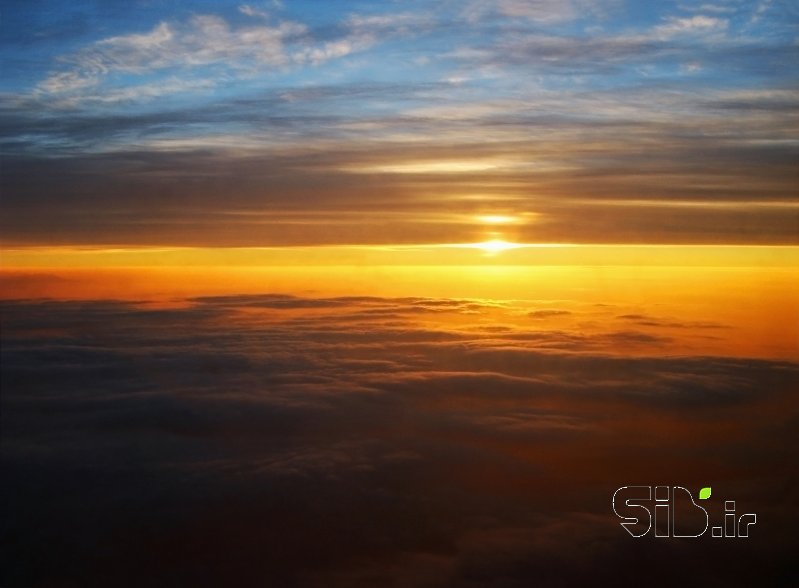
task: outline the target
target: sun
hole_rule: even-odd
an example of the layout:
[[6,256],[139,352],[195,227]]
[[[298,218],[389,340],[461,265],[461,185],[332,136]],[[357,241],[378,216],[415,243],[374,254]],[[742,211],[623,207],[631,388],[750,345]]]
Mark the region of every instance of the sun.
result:
[[497,239],[474,244],[474,248],[478,248],[490,253],[497,253],[508,250],[522,247],[522,245]]

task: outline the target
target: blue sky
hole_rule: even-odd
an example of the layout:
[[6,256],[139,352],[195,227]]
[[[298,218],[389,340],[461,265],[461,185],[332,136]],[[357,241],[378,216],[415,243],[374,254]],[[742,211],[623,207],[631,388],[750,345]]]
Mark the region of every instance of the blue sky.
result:
[[[796,243],[796,178],[799,47],[799,10],[789,1],[629,2],[618,0],[533,0],[358,2],[270,0],[259,2],[5,2],[1,12],[0,146],[7,162],[4,183],[8,222],[6,242],[33,242],[52,232],[52,221],[40,216],[42,207],[75,219],[62,223],[60,243],[109,243],[106,229],[126,242],[189,243],[191,223],[214,244],[234,244],[235,223],[209,231],[199,217],[216,213],[300,214],[329,220],[328,230],[290,236],[277,227],[247,245],[364,241],[431,241],[469,238],[468,222],[452,216],[444,226],[431,221],[436,214],[454,210],[536,216],[539,226],[522,228],[517,238],[580,241]],[[355,235],[340,223],[376,211],[397,219],[393,232],[367,228]],[[181,226],[143,232],[140,226],[153,216],[174,218]],[[118,227],[120,209],[129,212],[131,222]],[[145,197],[155,190],[164,196],[158,203]]]

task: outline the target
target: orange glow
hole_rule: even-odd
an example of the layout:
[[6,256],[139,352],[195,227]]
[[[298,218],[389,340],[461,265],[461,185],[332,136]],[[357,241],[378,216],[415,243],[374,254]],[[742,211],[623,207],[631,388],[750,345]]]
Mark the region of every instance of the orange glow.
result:
[[469,172],[489,171],[498,168],[498,162],[477,160],[453,160],[449,161],[418,161],[349,168],[349,171],[371,173],[408,174],[417,174],[436,173],[455,174]]
[[[44,247],[6,248],[0,258],[0,267],[7,270],[18,269],[160,267],[191,267],[342,266],[348,265],[367,266],[481,265],[560,266],[624,266],[715,267],[771,267],[799,269],[799,247],[789,246],[631,245],[592,245],[553,243],[509,243],[498,237],[484,242],[443,244],[281,247]],[[487,256],[482,253],[492,250],[502,250],[502,256]]]
[[[138,259],[131,253],[86,253],[90,258],[50,257],[51,265],[7,266],[0,272],[2,298],[115,299],[177,303],[189,297],[208,295],[282,293],[308,297],[363,295],[387,297],[419,296],[493,301],[496,310],[469,314],[434,314],[415,318],[435,328],[482,329],[505,327],[513,330],[543,332],[554,330],[585,336],[608,336],[603,352],[667,355],[699,354],[783,358],[799,358],[799,295],[796,288],[797,266],[753,267],[680,267],[661,265],[508,265],[502,259],[520,251],[545,254],[558,248],[512,249],[491,257],[475,244],[471,249],[451,249],[472,255],[475,265],[384,265],[372,263],[333,264],[317,262],[267,265],[224,264],[217,258],[206,266],[199,265],[200,252],[182,252],[189,264],[179,264],[179,253],[162,254],[163,265],[152,264],[154,251]],[[634,341],[613,333],[637,333],[645,335]],[[434,255],[438,250],[426,249],[413,255]],[[118,263],[123,255],[130,255],[131,264]],[[231,259],[252,263],[249,257]]]
[[476,243],[423,245],[260,248],[31,248],[4,251],[0,274],[1,298],[116,299],[181,304],[189,297],[208,295],[282,293],[308,297],[359,295],[390,297],[416,296],[477,299],[496,302],[496,310],[465,315],[437,314],[416,318],[434,328],[475,329],[505,327],[522,332],[556,330],[583,336],[607,336],[603,352],[663,355],[703,354],[779,358],[799,358],[799,294],[796,287],[799,264],[799,247],[628,246],[612,245],[525,244],[495,239]]

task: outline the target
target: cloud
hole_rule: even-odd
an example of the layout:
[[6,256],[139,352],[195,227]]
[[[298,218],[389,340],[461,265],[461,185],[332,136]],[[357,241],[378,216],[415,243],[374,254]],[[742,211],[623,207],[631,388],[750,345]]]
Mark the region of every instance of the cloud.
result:
[[[790,400],[799,378],[797,363],[716,357],[662,357],[613,352],[619,338],[511,327],[489,330],[459,328],[443,315],[433,323],[392,322],[419,307],[457,314],[468,304],[518,314],[518,307],[465,299],[353,297],[309,298],[276,294],[196,298],[173,308],[118,302],[5,301],[2,306],[3,502],[10,508],[1,532],[12,537],[3,571],[7,585],[34,585],[54,579],[92,584],[119,578],[120,585],[150,585],[167,576],[172,584],[212,585],[235,576],[238,583],[344,587],[405,580],[411,585],[489,585],[496,577],[511,585],[592,578],[640,560],[607,505],[614,489],[633,478],[645,482],[663,472],[692,488],[712,481],[715,490],[778,523],[753,536],[746,549],[767,558],[774,573],[790,570],[793,491],[776,498],[772,489],[785,487],[792,424],[798,418]],[[740,578],[747,570],[722,564],[730,558],[726,546],[691,563],[695,572]],[[386,316],[362,314],[379,308]],[[36,549],[45,539],[52,550]]]
[[114,74],[127,74],[140,75],[169,68],[182,67],[192,68],[216,64],[221,64],[234,70],[262,67],[273,68],[287,65],[290,59],[285,50],[285,44],[305,34],[307,30],[304,25],[293,22],[284,22],[274,26],[258,26],[233,29],[220,17],[209,15],[194,15],[186,25],[174,25],[163,21],[147,33],[124,35],[105,39],[62,59],[73,69],[52,74],[37,86],[41,92],[58,93],[82,88],[99,83],[102,78]]
[[349,34],[343,38],[325,42],[315,47],[308,47],[297,54],[294,58],[300,62],[307,62],[317,65],[329,60],[342,57],[352,53],[363,51],[371,47],[386,38],[412,34],[432,27],[432,19],[425,15],[409,13],[398,13],[378,15],[351,15],[345,22]]
[[733,4],[725,3],[721,3],[707,4],[680,4],[680,9],[684,11],[716,14],[725,14],[734,13],[740,8]]
[[555,21],[572,20],[577,16],[572,2],[560,2],[553,0],[536,0],[532,1],[514,0],[500,0],[498,4],[499,11],[503,14],[512,17],[520,17],[539,22],[550,22]]
[[758,4],[752,15],[750,19],[750,24],[754,24],[760,21],[762,17],[768,10],[772,4],[772,0],[761,0]]
[[82,89],[93,86],[97,83],[97,77],[89,73],[83,74],[73,71],[63,72],[53,74],[41,82],[38,87],[39,89],[49,93],[62,93]]
[[[556,11],[569,7],[594,19],[607,4],[487,3],[486,19],[471,23],[425,11],[345,15],[316,28],[297,21],[197,14],[184,21],[170,17],[132,34],[117,34],[61,55],[37,92],[0,95],[0,149],[4,151],[2,228],[5,243],[271,246],[277,245],[471,242],[478,228],[468,215],[483,214],[479,201],[524,215],[508,238],[548,242],[796,244],[795,116],[797,96],[791,82],[794,46],[782,36],[742,34],[740,19],[715,11],[669,14],[655,24],[573,28],[521,16],[503,17],[500,10]],[[362,58],[326,68],[316,67],[357,52]],[[451,214],[454,201],[464,214]]]
[[[115,36],[100,40],[60,59],[64,65],[60,71],[54,71],[37,85],[36,94],[47,97],[86,91],[79,97],[90,100],[97,95],[125,93],[132,96],[149,97],[134,83],[123,89],[104,88],[122,74],[143,77],[165,71],[182,74],[181,83],[188,84],[200,82],[186,79],[186,72],[194,71],[203,76],[203,84],[217,85],[221,71],[233,77],[250,76],[256,71],[272,71],[308,64],[316,65],[366,49],[388,36],[408,34],[422,26],[430,26],[431,20],[426,16],[405,13],[374,16],[351,15],[341,28],[338,38],[315,40],[307,26],[294,20],[267,24],[232,27],[223,17],[207,14],[195,14],[186,23],[161,22],[148,32]],[[249,5],[241,5],[238,10],[248,16],[266,18],[268,14]],[[69,106],[69,102],[55,102],[61,106]],[[210,77],[208,68],[217,68]],[[114,100],[106,95],[104,101]]]
[[500,16],[512,19],[525,19],[538,24],[559,24],[585,18],[590,15],[602,17],[609,10],[615,7],[618,3],[612,0],[493,0],[488,2],[470,2],[464,10],[464,16],[473,23],[479,22],[485,18],[487,14],[495,13]]
[[[494,100],[437,110],[415,106],[426,96],[451,93],[449,84],[400,85],[372,83],[283,88],[189,108],[135,112],[83,111],[51,115],[37,101],[6,98],[0,116],[7,165],[2,170],[4,234],[7,241],[176,245],[272,245],[351,242],[356,234],[362,243],[467,242],[474,239],[474,222],[464,215],[454,223],[450,204],[457,199],[476,215],[479,202],[462,200],[477,187],[501,206],[535,215],[535,222],[514,224],[516,240],[593,242],[796,243],[794,148],[789,136],[798,95],[789,88],[705,92],[699,95],[683,91],[662,92],[644,88],[564,93],[541,92],[535,101]],[[207,82],[169,78],[157,83],[93,95],[94,104],[122,102],[139,96],[203,89]],[[351,114],[348,104],[380,104],[393,99],[401,112]],[[443,173],[435,169],[452,160],[485,164],[470,172]],[[387,227],[374,222],[371,210],[393,220]],[[415,170],[405,174],[377,173],[389,166]],[[240,130],[209,134],[209,127]],[[219,189],[228,194],[221,211]],[[572,143],[576,132],[582,139],[578,149]]]
[[655,27],[652,31],[656,37],[662,39],[670,39],[681,36],[700,36],[706,40],[708,37],[721,34],[728,28],[729,24],[727,20],[722,18],[703,15],[697,15],[690,17],[668,17],[664,23]]
[[573,314],[569,311],[560,309],[542,309],[529,312],[528,314],[531,318],[540,319],[546,319],[556,317],[567,316]]
[[243,4],[238,7],[239,12],[248,16],[262,18],[269,18],[269,15],[266,11],[259,9],[247,4]]
[[616,317],[625,321],[629,321],[641,326],[686,329],[720,329],[731,328],[727,325],[706,321],[693,321],[685,322],[639,314],[624,314]]

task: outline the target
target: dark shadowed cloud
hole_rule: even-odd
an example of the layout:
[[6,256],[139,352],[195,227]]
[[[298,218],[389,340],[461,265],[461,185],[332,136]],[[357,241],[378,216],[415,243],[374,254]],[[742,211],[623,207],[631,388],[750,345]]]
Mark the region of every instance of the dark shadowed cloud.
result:
[[[456,320],[464,312],[519,312],[513,305],[464,299],[351,297],[315,298],[272,295],[199,297],[170,309],[146,303],[25,301],[3,302],[2,385],[4,585],[184,585],[377,586],[555,586],[605,578],[620,585],[649,572],[649,562],[679,560],[680,566],[654,578],[654,585],[667,585],[685,574],[730,580],[788,575],[793,560],[789,538],[796,523],[790,474],[799,366],[792,362],[723,357],[671,356],[663,352],[662,326],[647,315],[619,317],[641,329],[589,334],[571,330],[539,330],[540,319],[526,327],[464,328]],[[708,485],[759,515],[756,531],[748,542],[632,540],[609,509],[614,489],[630,482],[653,484],[667,481],[697,488]]]

